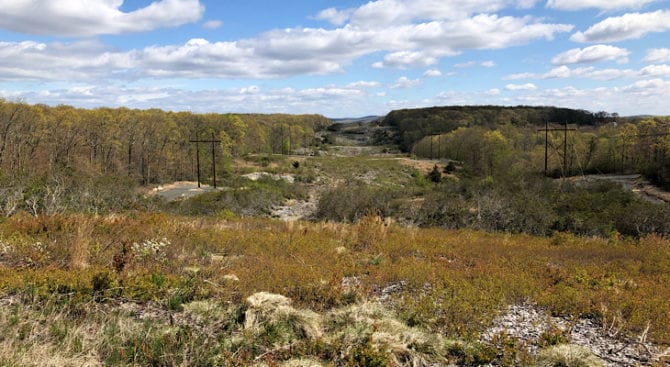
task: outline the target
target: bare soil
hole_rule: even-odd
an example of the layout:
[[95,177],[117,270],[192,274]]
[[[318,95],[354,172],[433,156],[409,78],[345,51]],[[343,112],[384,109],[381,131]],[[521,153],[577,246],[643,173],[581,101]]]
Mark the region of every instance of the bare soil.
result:
[[168,201],[182,200],[188,198],[216,189],[208,185],[202,184],[198,188],[197,182],[189,181],[179,181],[168,184],[157,186],[144,194],[148,196],[160,196],[164,198]]

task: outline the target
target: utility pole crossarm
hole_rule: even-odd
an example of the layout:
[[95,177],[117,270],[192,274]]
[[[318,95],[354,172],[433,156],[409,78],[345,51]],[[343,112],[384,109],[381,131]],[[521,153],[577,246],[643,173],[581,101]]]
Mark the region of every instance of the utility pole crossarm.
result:
[[213,185],[214,189],[217,187],[216,176],[216,161],[215,148],[217,143],[221,143],[221,140],[215,139],[213,132],[211,140],[202,140],[198,138],[194,140],[189,140],[190,143],[196,143],[196,156],[197,172],[198,188],[202,187],[201,186],[200,170],[199,147],[199,143],[211,143],[212,147],[211,149],[212,153],[212,163]]
[[[563,161],[563,176],[567,176],[567,131],[576,131],[576,128],[568,128],[568,124],[566,121],[561,128],[549,128],[549,122],[547,121],[544,129],[538,129],[537,132],[545,132],[545,161],[544,170],[545,178],[548,174],[548,135],[549,131],[564,131],[564,139],[563,146],[564,144]],[[552,122],[552,124],[560,124],[558,123]]]

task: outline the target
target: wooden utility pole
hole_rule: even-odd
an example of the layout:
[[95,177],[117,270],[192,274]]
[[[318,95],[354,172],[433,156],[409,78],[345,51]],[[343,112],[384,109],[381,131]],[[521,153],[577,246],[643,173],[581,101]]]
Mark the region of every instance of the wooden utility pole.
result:
[[[441,155],[441,135],[439,134],[431,134],[430,137],[430,159],[436,159],[434,158],[440,159]],[[434,138],[437,137],[437,156],[434,156]]]
[[281,155],[284,155],[284,145],[283,147],[284,141],[284,128],[282,124],[281,129],[281,140],[280,145],[281,151]]
[[431,135],[430,138],[430,159],[432,160],[434,158],[433,155],[433,139],[434,141],[433,137],[435,136]]
[[191,143],[196,143],[196,159],[198,187],[199,189],[201,186],[201,182],[199,150],[199,143],[211,143],[212,164],[213,187],[217,188],[216,173],[216,158],[215,151],[216,143],[221,143],[221,140],[216,140],[213,132],[212,131],[211,140],[200,140],[197,135],[195,140],[190,140]]
[[219,140],[215,140],[215,137],[213,131],[211,134],[211,139],[212,147],[211,151],[212,155],[212,165],[213,183],[213,187],[216,188],[217,187],[216,174],[216,165],[215,144],[222,142]]
[[549,128],[549,124],[548,120],[545,124],[545,129],[540,129],[539,131],[545,131],[545,161],[544,172],[545,176],[548,176],[548,131],[564,131],[563,154],[563,177],[567,176],[567,131],[576,131],[576,128],[568,128],[567,120],[561,128]]
[[545,177],[547,177],[548,165],[548,133],[549,129],[548,124],[548,119],[545,123],[545,156],[544,173]]
[[567,134],[568,124],[566,120],[564,127],[564,135],[563,164],[564,169],[563,171],[563,175],[567,177],[568,172],[567,171]]
[[438,157],[436,158],[440,159],[441,157],[441,135],[438,134]]
[[289,157],[291,155],[292,147],[292,137],[291,130],[291,126],[289,123],[288,128],[288,153]]

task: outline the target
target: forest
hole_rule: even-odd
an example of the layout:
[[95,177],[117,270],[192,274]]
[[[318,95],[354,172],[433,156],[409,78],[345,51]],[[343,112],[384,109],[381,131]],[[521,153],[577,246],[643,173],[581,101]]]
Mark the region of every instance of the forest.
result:
[[448,106],[440,107],[409,109],[391,111],[383,120],[383,124],[397,127],[399,133],[398,142],[404,151],[411,150],[412,145],[425,136],[449,132],[460,127],[469,127],[478,126],[493,129],[501,125],[526,126],[538,126],[543,125],[547,122],[561,123],[568,122],[579,125],[597,125],[616,120],[618,116],[615,112],[611,114],[603,111],[594,113],[588,111],[565,108],[551,107],[518,106],[514,107],[492,106]]
[[545,150],[547,158],[547,174],[552,177],[563,177],[588,174],[620,174],[641,173],[660,186],[670,187],[670,119],[663,117],[646,117],[624,118],[605,112],[591,113],[587,111],[550,107],[520,107],[474,106],[470,107],[440,107],[425,109],[393,111],[382,122],[398,128],[395,139],[404,150],[425,158],[447,158],[461,163],[475,175],[496,176],[506,173],[517,175],[527,171],[542,172],[545,168]]
[[[3,194],[1,207],[5,215],[10,215],[19,209],[28,210],[34,214],[59,212],[64,210],[61,198],[67,194],[71,196],[71,206],[86,211],[91,207],[124,208],[132,201],[132,189],[136,187],[181,180],[196,180],[196,148],[201,150],[200,160],[204,168],[211,165],[212,155],[204,153],[211,151],[213,145],[202,143],[199,148],[192,140],[219,140],[214,146],[216,156],[223,160],[218,169],[220,176],[231,170],[231,159],[242,155],[302,152],[314,144],[314,132],[330,124],[330,120],[318,115],[197,114],[186,112],[166,112],[158,109],[140,110],[102,108],[91,110],[62,106],[53,107],[0,100],[0,186]],[[89,203],[97,199],[100,203]]]

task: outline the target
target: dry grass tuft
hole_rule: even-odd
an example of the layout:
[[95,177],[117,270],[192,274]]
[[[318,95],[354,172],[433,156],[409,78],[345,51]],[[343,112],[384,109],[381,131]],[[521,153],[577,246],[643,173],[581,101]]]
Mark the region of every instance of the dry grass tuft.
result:
[[312,359],[295,359],[284,362],[279,366],[283,367],[320,367],[324,366],[324,365],[317,361]]
[[308,310],[298,310],[292,307],[290,299],[281,295],[264,292],[259,292],[247,298],[248,307],[245,313],[245,318],[244,329],[256,333],[260,333],[267,330],[268,327],[285,332],[288,335],[281,335],[280,339],[290,340],[294,336],[303,336],[311,339],[315,339],[322,336],[321,316],[312,311]]
[[568,344],[563,344],[561,345],[553,346],[540,351],[536,362],[535,367],[601,367],[605,366],[604,362],[596,356],[587,348],[580,346]]
[[[257,219],[238,219],[223,223],[215,218],[193,218],[161,214],[133,213],[104,218],[70,215],[32,217],[16,216],[0,221],[0,331],[0,365],[29,365],[47,354],[63,364],[86,364],[91,350],[106,365],[252,365],[257,362],[279,365],[290,360],[304,358],[346,366],[375,361],[389,365],[460,364],[473,365],[504,362],[497,356],[518,346],[483,345],[476,342],[500,309],[528,299],[555,316],[589,317],[604,325],[616,325],[620,335],[627,339],[647,329],[649,342],[663,343],[670,340],[670,317],[665,306],[669,295],[670,248],[668,239],[653,236],[611,243],[603,239],[558,235],[555,239],[518,235],[504,235],[474,231],[390,227],[373,215],[356,224],[296,222],[291,229],[286,223]],[[151,244],[157,241],[168,243],[157,252],[137,253],[129,244]],[[120,243],[126,243],[131,255],[119,257]],[[114,256],[123,260],[123,268],[115,269]],[[365,300],[383,299],[383,305]]]
[[386,237],[388,228],[384,220],[379,215],[370,213],[359,220],[355,227],[356,243],[357,250],[372,250],[378,248],[381,243]]
[[444,358],[455,343],[437,334],[432,334],[417,328],[410,327],[393,317],[393,312],[376,302],[368,302],[335,310],[326,315],[325,323],[330,334],[331,342],[349,345],[355,345],[363,343],[369,343],[372,349],[386,353],[394,366],[430,366],[448,361]]
[[86,269],[89,265],[89,259],[90,251],[89,246],[92,239],[92,235],[94,228],[94,219],[90,217],[82,215],[78,215],[73,218],[76,224],[76,232],[69,249],[70,254],[69,265],[72,269]]

